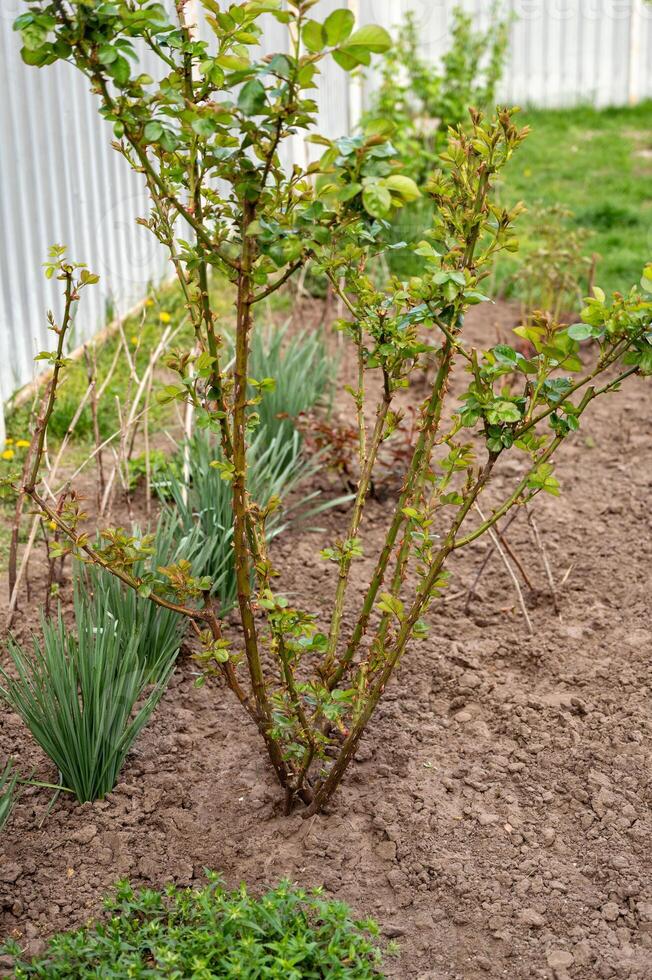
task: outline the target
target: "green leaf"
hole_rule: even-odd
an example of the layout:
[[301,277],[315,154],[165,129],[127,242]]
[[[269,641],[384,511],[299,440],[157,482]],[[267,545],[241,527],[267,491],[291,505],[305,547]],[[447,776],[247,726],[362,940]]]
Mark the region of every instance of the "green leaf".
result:
[[362,189],[362,185],[359,183],[352,183],[344,186],[337,194],[337,198],[342,202],[346,202],[356,197]]
[[302,33],[302,39],[305,46],[308,50],[314,53],[320,53],[326,45],[327,41],[324,29],[320,23],[314,20],[308,20],[304,26]]
[[383,185],[379,183],[373,183],[366,186],[363,191],[363,205],[368,214],[376,218],[384,218],[388,216],[392,207],[392,200],[390,191]]
[[130,75],[130,66],[128,60],[120,54],[108,67],[109,73],[119,87],[123,86],[129,81]]
[[31,23],[20,29],[21,37],[26,48],[30,50],[35,51],[41,48],[47,39],[48,31],[40,25],[35,23]]
[[495,403],[486,415],[492,424],[503,423],[512,423],[521,421],[521,413],[516,405],[510,401],[502,400]]
[[416,200],[421,197],[421,193],[415,181],[412,178],[399,174],[386,177],[385,184],[392,192],[398,194],[405,202],[411,202]]
[[238,101],[238,106],[245,116],[254,116],[262,113],[266,104],[266,93],[264,85],[257,79],[252,79],[243,86],[239,94]]
[[172,152],[176,149],[177,143],[177,139],[173,132],[164,129],[159,139],[159,145],[167,152]]
[[560,496],[560,490],[559,483],[553,475],[553,468],[551,464],[542,462],[530,476],[528,481],[528,485],[531,489],[538,490],[548,493],[554,496]]
[[583,323],[577,323],[570,326],[567,331],[569,337],[576,341],[583,341],[593,336],[593,329],[589,324]]
[[108,66],[114,62],[118,56],[118,52],[116,48],[109,44],[105,44],[100,47],[98,54],[99,61],[104,65]]
[[383,53],[389,50],[392,45],[391,37],[387,31],[378,25],[370,24],[360,28],[350,36],[343,48],[345,49],[354,48],[363,48],[374,53]]
[[351,71],[361,65],[369,66],[371,62],[370,52],[366,49],[360,47],[348,49],[343,47],[333,51],[332,57],[337,64],[346,71]]
[[402,621],[404,617],[404,605],[398,598],[391,595],[390,593],[385,592],[381,593],[380,600],[377,604],[377,608],[383,612],[387,613],[394,616],[400,621]]
[[149,143],[157,143],[163,132],[163,126],[158,121],[152,120],[146,124],[143,133],[144,139]]
[[30,66],[42,67],[51,64],[56,61],[56,55],[53,53],[51,45],[47,44],[41,48],[33,50],[25,47],[21,48],[21,57],[24,63]]
[[192,129],[199,137],[208,138],[215,132],[215,127],[213,121],[206,117],[198,117],[192,121]]
[[355,23],[355,18],[353,12],[344,8],[333,11],[326,19],[323,28],[325,32],[327,43],[331,45],[341,44],[345,40],[350,37],[352,31]]

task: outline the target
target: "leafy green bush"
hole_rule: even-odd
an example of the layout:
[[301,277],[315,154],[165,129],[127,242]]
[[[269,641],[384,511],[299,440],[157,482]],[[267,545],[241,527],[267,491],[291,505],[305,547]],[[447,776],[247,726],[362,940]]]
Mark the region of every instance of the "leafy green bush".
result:
[[[379,133],[390,137],[404,166],[403,173],[409,174],[422,189],[441,164],[440,153],[445,149],[450,128],[469,124],[469,108],[492,112],[495,104],[496,90],[504,69],[508,40],[508,21],[501,16],[501,3],[495,2],[491,6],[487,31],[476,31],[473,17],[458,5],[452,12],[451,42],[440,63],[425,61],[420,52],[420,39],[414,12],[408,11],[398,29],[392,46],[383,56],[380,84],[361,123],[366,133]],[[388,231],[388,241],[392,248],[386,258],[392,273],[402,278],[421,274],[425,262],[409,248],[396,248],[401,243],[411,245],[421,241],[433,224],[432,202],[426,196],[408,204],[393,215]]]
[[[161,698],[173,668],[176,652],[165,651],[154,665],[141,661],[141,639],[137,634],[127,633],[107,618],[95,621],[90,607],[77,596],[75,602],[77,636],[71,633],[60,612],[56,620],[42,620],[43,641],[33,636],[33,650],[28,653],[12,640],[7,645],[17,676],[12,676],[0,666],[0,695],[22,718],[37,742],[59,770],[63,786],[74,793],[79,802],[92,801],[103,797],[113,789],[127,753]],[[153,675],[157,682],[147,695],[146,688]]]
[[0,830],[3,828],[9,818],[13,806],[15,786],[17,781],[17,775],[13,772],[13,768],[10,761],[3,772],[0,772]]
[[[111,917],[92,927],[54,937],[45,955],[28,963],[17,958],[14,975],[19,980],[32,977],[44,978],[101,977],[106,980],[130,977],[205,978],[216,977],[243,980],[326,980],[368,980],[380,977],[380,955],[375,939],[377,928],[371,921],[356,921],[343,903],[325,901],[319,892],[308,894],[284,883],[258,900],[249,896],[245,888],[230,893],[224,890],[215,875],[209,875],[209,885],[201,890],[168,888],[165,895],[151,890],[136,892],[126,883],[119,885],[116,898],[105,903]],[[7,948],[18,957],[19,951],[13,943]]]
[[485,31],[476,31],[473,17],[460,6],[455,7],[452,14],[451,43],[440,64],[424,60],[420,52],[420,39],[414,12],[408,11],[398,29],[393,45],[383,56],[381,82],[363,119],[363,127],[368,131],[378,130],[390,135],[407,172],[421,187],[439,165],[438,154],[445,148],[449,129],[469,122],[469,107],[484,111],[492,111],[495,105],[496,89],[503,73],[507,53],[509,21],[501,17],[501,3],[495,2],[491,5],[489,28]]
[[[87,606],[88,619],[93,623],[111,622],[120,637],[135,637],[138,660],[151,671],[150,680],[157,681],[161,662],[168,663],[176,658],[186,624],[181,617],[174,611],[140,601],[136,593],[100,566],[76,561],[74,573],[77,591],[81,602]],[[188,550],[188,542],[178,540],[177,529],[167,515],[162,516],[153,536],[143,536],[137,527],[132,530],[135,538],[143,543],[143,552],[148,556],[133,565],[133,571],[141,577],[173,562],[180,548],[184,553]]]
[[[424,260],[421,275],[402,280],[386,276],[387,225],[396,209],[420,198],[419,187],[402,168],[387,128],[333,141],[317,132],[317,75],[325,56],[351,72],[392,46],[386,31],[370,23],[356,29],[353,11],[339,7],[319,22],[313,0],[248,0],[223,8],[208,0],[210,39],[198,41],[187,17],[189,5],[137,4],[31,0],[17,23],[27,64],[43,66],[61,60],[75,63],[99,98],[101,115],[113,124],[117,151],[147,182],[153,207],[147,227],[170,250],[195,340],[169,352],[165,365],[176,377],[157,391],[157,404],[192,408],[191,427],[219,434],[218,473],[231,484],[233,544],[241,634],[232,650],[210,597],[210,582],[195,578],[189,561],[164,569],[165,582],[133,576],[131,541],[99,552],[90,545],[75,507],[60,515],[39,479],[47,429],[63,368],[62,345],[71,324],[72,299],[90,278],[56,248],[46,271],[64,284],[63,316],[51,320],[57,346],[39,355],[53,365],[52,386],[38,426],[39,441],[29,481],[11,483],[89,560],[106,566],[149,601],[181,613],[198,627],[203,672],[218,674],[243,709],[247,736],[254,721],[289,810],[299,800],[315,815],[332,799],[400,662],[428,632],[427,612],[446,588],[457,553],[491,532],[512,509],[560,489],[554,473],[555,456],[593,402],[637,374],[652,374],[652,301],[635,289],[609,299],[596,287],[578,322],[567,328],[547,316],[521,330],[516,348],[504,342],[480,351],[468,330],[468,309],[486,300],[485,283],[497,254],[517,248],[513,226],[523,207],[501,208],[497,183],[528,131],[515,125],[513,111],[503,107],[490,119],[473,110],[466,126],[451,132],[441,168],[423,190],[433,208],[433,224],[414,250]],[[257,311],[309,262],[328,279],[346,315],[339,323],[357,378],[347,389],[355,408],[360,464],[354,503],[319,556],[336,565],[329,620],[321,630],[323,602],[312,608],[291,607],[287,587],[265,548],[272,508],[259,505],[251,454],[261,431],[252,398],[251,343],[261,321]],[[403,414],[397,395],[414,386],[425,357],[433,365],[414,425],[418,435],[403,461],[405,475],[380,537],[369,538],[366,516],[385,441],[395,432]],[[233,284],[234,357],[226,356],[222,319],[212,303],[208,282],[214,269]],[[319,159],[285,168],[286,151],[301,130],[323,150]],[[292,41],[281,53],[261,55],[259,40],[267,33],[269,15],[287,28]],[[469,366],[466,391],[451,383],[464,360]],[[652,269],[646,269],[641,289],[652,294]],[[256,379],[255,391],[265,394],[273,383]],[[505,459],[521,453],[517,468]]]

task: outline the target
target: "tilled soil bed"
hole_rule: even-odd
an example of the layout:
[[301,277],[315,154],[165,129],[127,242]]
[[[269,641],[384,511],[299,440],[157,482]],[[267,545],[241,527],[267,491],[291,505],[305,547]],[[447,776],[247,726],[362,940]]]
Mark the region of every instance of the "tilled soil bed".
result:
[[[231,886],[244,880],[256,891],[286,876],[304,885],[320,885],[361,914],[374,916],[400,949],[386,964],[387,976],[428,980],[652,978],[652,719],[651,696],[652,624],[649,611],[651,544],[652,426],[649,383],[637,379],[618,394],[599,400],[580,431],[560,452],[557,470],[564,495],[537,500],[536,512],[557,582],[568,576],[559,593],[561,617],[557,615],[525,519],[517,520],[507,537],[531,570],[533,590],[524,590],[536,635],[529,637],[509,579],[497,558],[489,566],[467,615],[464,594],[489,544],[484,540],[455,561],[448,600],[432,606],[429,639],[411,648],[388,691],[346,780],[328,812],[305,821],[300,812],[284,818],[281,794],[272,779],[255,733],[227,693],[213,683],[195,689],[196,665],[183,655],[168,692],[128,760],[116,790],[100,803],[80,806],[61,795],[49,814],[50,791],[26,787],[0,840],[0,936],[16,936],[33,953],[51,933],[81,924],[101,910],[101,898],[120,877],[145,885],[199,882],[205,868],[217,869]],[[276,541],[273,554],[296,602],[328,616],[334,569],[315,557],[341,526],[345,508],[324,515],[322,532],[294,531]],[[9,754],[41,780],[57,780],[51,764],[30,742],[19,719],[5,711],[0,721],[0,760]],[[391,487],[371,503],[363,535],[367,557],[356,566],[361,591],[395,497]],[[490,313],[474,311],[472,328],[479,335],[510,324],[514,311],[501,307]],[[16,630],[22,634],[35,620],[37,605],[21,611]],[[510,464],[494,479],[494,494],[508,486]]]

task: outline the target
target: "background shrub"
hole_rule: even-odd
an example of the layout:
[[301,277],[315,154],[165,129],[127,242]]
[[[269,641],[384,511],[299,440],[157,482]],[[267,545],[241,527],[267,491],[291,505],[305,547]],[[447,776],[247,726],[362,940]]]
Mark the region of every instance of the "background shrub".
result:
[[378,930],[372,922],[356,922],[345,904],[325,901],[318,892],[308,894],[284,883],[258,900],[249,896],[245,888],[230,893],[224,890],[215,876],[210,876],[208,886],[200,890],[168,888],[165,894],[147,890],[136,893],[127,883],[119,886],[116,899],[105,904],[111,917],[93,927],[55,937],[44,956],[30,962],[16,961],[15,978],[101,977],[123,980],[127,977],[184,977],[265,980],[339,980],[366,980],[381,977],[379,952],[374,940]]

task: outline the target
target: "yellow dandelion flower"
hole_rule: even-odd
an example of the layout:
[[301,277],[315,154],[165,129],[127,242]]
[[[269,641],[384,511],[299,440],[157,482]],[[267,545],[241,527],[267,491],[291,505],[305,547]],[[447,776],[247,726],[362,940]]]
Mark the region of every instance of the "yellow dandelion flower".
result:
[[17,448],[26,448],[30,446],[30,441],[28,440],[23,439],[19,439],[16,443]]
[[170,314],[166,312],[162,312],[159,314],[159,318],[162,323],[166,324],[170,323],[172,318]]
[[48,526],[51,530],[55,531],[57,529],[57,525],[54,521],[50,521],[48,522]]
[[131,343],[135,346],[138,344],[139,338],[135,335],[133,335],[130,339]]
[[1,457],[4,461],[5,460],[9,461],[13,459],[15,454],[13,450],[7,449],[2,452]]
[[145,306],[149,308],[150,308],[155,305],[154,304],[154,300],[152,298],[148,298],[145,302]]

